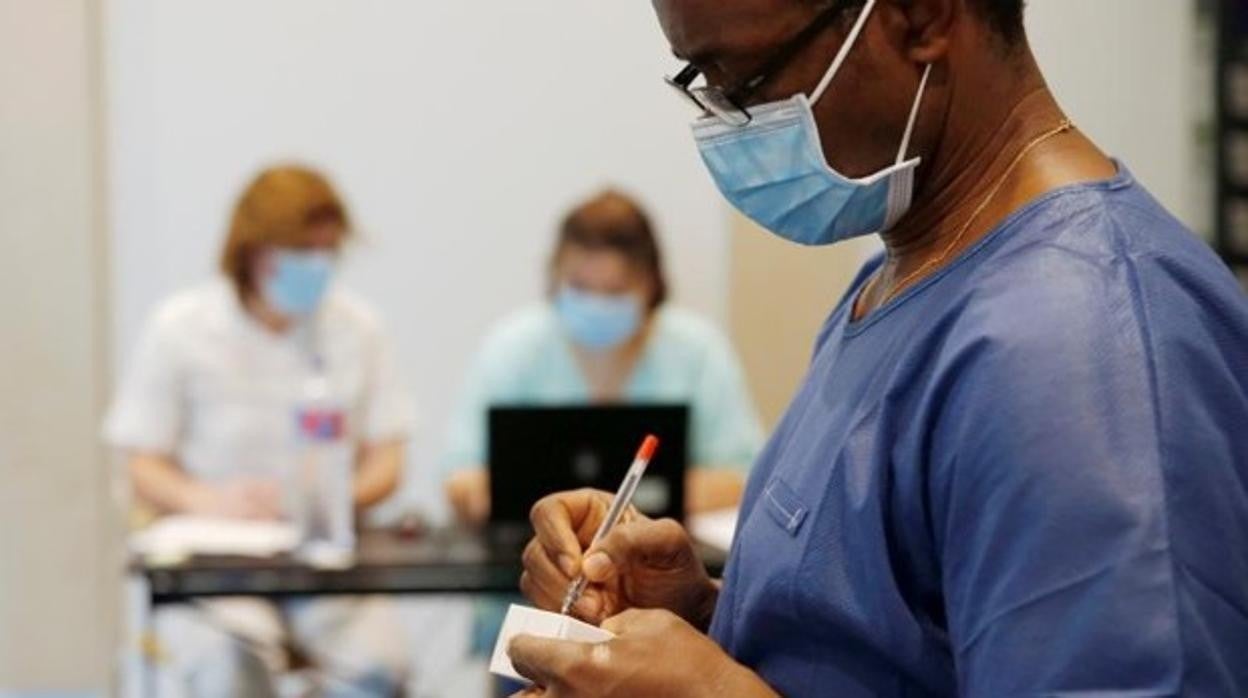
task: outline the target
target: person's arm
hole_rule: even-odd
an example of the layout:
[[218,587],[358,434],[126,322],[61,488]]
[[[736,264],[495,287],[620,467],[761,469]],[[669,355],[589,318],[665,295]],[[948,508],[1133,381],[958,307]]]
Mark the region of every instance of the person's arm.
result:
[[450,422],[441,463],[445,477],[444,490],[448,502],[458,521],[473,527],[482,526],[488,518],[491,506],[488,469],[486,465],[487,417],[489,408],[507,377],[516,374],[505,339],[496,332],[484,341],[465,376]]
[[245,478],[238,478],[219,484],[208,484],[187,475],[170,456],[153,453],[134,452],[127,455],[127,466],[134,493],[139,500],[163,513],[260,520],[275,520],[282,516],[280,486],[274,481]]
[[[1107,343],[1107,328],[1130,326],[1096,299],[1055,294],[995,309],[984,308],[983,333],[947,346],[949,375],[942,383],[943,400],[931,436],[928,487],[934,549],[938,557],[950,643],[962,696],[1058,695],[1092,688],[1113,695],[1176,695],[1184,664],[1176,574],[1183,570],[1167,526],[1167,490],[1164,468],[1213,465],[1163,462],[1158,430],[1158,396],[1150,385],[1148,362],[1136,336],[1129,332]],[[1060,288],[1080,287],[1073,279]]]
[[128,472],[135,497],[141,502],[150,506],[163,513],[189,513],[198,508],[197,503],[205,498],[205,486],[186,475],[169,456],[149,453],[134,453],[127,456]]
[[364,511],[390,496],[400,484],[405,443],[399,439],[385,442],[365,445],[360,452],[353,484],[354,503],[357,511]]
[[362,427],[357,437],[359,442],[352,485],[352,501],[357,512],[363,512],[386,499],[397,490],[402,479],[406,447],[416,426],[416,410],[406,383],[397,366],[394,343],[379,321],[374,319],[366,335],[369,351],[365,356],[365,367],[369,378],[363,398]]
[[692,406],[694,468],[688,474],[686,480],[686,510],[693,514],[738,506],[744,491],[746,475],[762,445],[763,431],[745,382],[744,372],[729,342],[716,332],[708,332],[704,353]]
[[482,526],[489,517],[490,505],[489,475],[485,467],[472,467],[454,471],[448,475],[444,487],[446,496],[458,520],[473,527]]
[[738,469],[730,467],[698,466],[686,474],[686,511],[690,514],[695,514],[736,507],[740,502],[745,486],[745,475]]

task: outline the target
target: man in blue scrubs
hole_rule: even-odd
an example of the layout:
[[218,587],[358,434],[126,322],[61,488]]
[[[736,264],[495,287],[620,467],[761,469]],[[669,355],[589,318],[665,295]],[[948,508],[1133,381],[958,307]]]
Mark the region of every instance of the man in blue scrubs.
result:
[[610,495],[592,492],[558,494],[538,503],[522,586],[536,604],[557,609],[568,581],[582,571],[594,583],[575,609],[618,635],[599,646],[520,637],[509,648],[515,666],[536,683],[527,693],[560,698],[622,696],[1248,696],[1248,299],[1213,254],[1065,118],[1043,81],[1022,31],[1023,0],[653,0],[675,54],[693,62],[670,82],[704,111],[693,132],[712,176],[730,202],[775,233],[802,244],[823,244],[880,230],[888,252],[866,265],[819,335],[808,377],[752,475],[723,583],[708,579],[679,524],[635,518],[586,551]]

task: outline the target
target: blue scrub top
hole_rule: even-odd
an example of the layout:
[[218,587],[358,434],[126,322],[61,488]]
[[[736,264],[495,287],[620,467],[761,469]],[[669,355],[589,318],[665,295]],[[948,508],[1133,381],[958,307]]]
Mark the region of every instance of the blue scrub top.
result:
[[870,262],[822,330],[807,379],[751,476],[711,635],[788,698],[808,696],[1248,696],[1248,299],[1223,264],[1123,171],[1112,180],[1059,189],[1028,205],[949,266],[859,322],[850,321],[851,300],[880,261]]

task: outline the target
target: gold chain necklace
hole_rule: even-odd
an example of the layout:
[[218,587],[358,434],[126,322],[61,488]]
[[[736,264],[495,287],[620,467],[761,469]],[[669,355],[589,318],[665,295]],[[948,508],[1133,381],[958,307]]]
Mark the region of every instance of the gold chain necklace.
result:
[[1007,182],[1009,177],[1026,156],[1037,147],[1050,139],[1068,131],[1074,127],[1070,119],[1063,119],[1058,126],[1038,136],[1026,144],[1009,164],[1004,172],[991,189],[983,201],[975,210],[950,243],[939,256],[926,262],[913,272],[909,274],[889,290],[879,305],[882,306],[890,301],[918,277],[947,261],[949,257],[958,247],[965,235],[974,223],[993,201]]

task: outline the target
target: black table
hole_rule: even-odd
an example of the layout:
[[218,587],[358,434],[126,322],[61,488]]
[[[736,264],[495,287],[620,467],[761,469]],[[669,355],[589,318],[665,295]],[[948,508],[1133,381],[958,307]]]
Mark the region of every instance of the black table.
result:
[[[363,530],[359,536],[355,565],[343,570],[317,569],[286,555],[268,559],[200,555],[172,565],[156,565],[138,557],[130,561],[127,588],[130,597],[126,662],[122,695],[131,698],[148,698],[155,695],[146,638],[150,638],[150,617],[156,606],[218,596],[279,597],[378,594],[396,595],[517,593],[523,541],[493,541],[485,536],[461,529],[444,529],[409,536],[393,530]],[[699,546],[699,552],[713,576],[721,575],[726,559],[725,552],[708,546]]]
[[[492,541],[483,535],[460,529],[443,529],[410,536],[391,530],[365,530],[359,536],[355,566],[340,570],[316,569],[288,556],[266,559],[231,557],[195,557],[170,566],[153,566],[138,558],[131,563],[131,571],[146,578],[150,604],[156,605],[206,597],[248,595],[274,598],[297,596],[354,594],[515,593],[522,568],[519,543]],[[725,552],[706,546],[699,550],[713,576],[721,573],[726,557]]]

